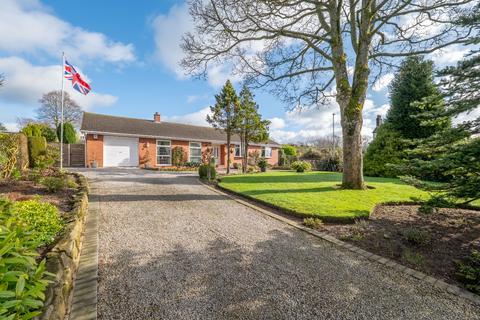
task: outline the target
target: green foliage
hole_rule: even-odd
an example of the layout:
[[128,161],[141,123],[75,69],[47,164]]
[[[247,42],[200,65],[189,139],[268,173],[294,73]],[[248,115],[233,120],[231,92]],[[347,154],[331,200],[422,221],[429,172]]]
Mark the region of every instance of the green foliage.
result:
[[236,162],[234,163],[233,164],[233,168],[241,171],[242,169],[242,164],[240,163]]
[[457,268],[456,275],[460,282],[464,283],[467,289],[477,294],[480,294],[480,252],[476,250],[472,250],[471,255],[463,261],[457,263]]
[[310,163],[306,161],[296,161],[291,164],[291,168],[297,172],[300,172],[311,171],[312,167]]
[[6,125],[2,125],[4,124],[0,122],[0,132],[4,132],[8,131],[6,127],[4,126]]
[[18,135],[10,134],[0,134],[0,179],[4,179],[9,178],[14,171],[16,167],[17,161],[17,157],[19,156],[20,148],[20,143]]
[[433,62],[425,59],[421,56],[412,56],[406,58],[402,63],[400,68],[390,86],[390,93],[391,107],[388,113],[386,122],[391,125],[393,130],[397,131],[403,137],[408,139],[425,138],[433,134],[436,128],[433,131],[431,127],[422,125],[422,119],[418,117],[420,115],[438,107],[438,103],[420,105],[415,103],[421,101],[428,97],[440,97],[440,93],[435,84],[433,78]]
[[431,239],[430,235],[428,232],[415,228],[412,227],[405,230],[403,234],[405,239],[410,243],[411,243],[415,245],[426,245],[430,243]]
[[[77,136],[76,131],[74,127],[71,122],[65,122],[63,126],[63,143],[70,144],[75,144],[77,139],[76,134]],[[61,126],[60,124],[57,128],[57,133],[58,141],[61,141]]]
[[375,138],[368,146],[364,159],[364,172],[366,176],[395,177],[398,173],[395,167],[391,165],[399,164],[405,156],[405,151],[412,143],[404,139],[398,130],[397,132],[390,124],[386,123],[379,128]]
[[50,193],[55,193],[66,188],[66,183],[64,178],[60,177],[45,177],[40,180],[40,184],[41,184],[46,187],[47,191]]
[[184,166],[185,166],[189,168],[198,168],[201,164],[197,162],[185,162]]
[[[237,110],[239,105],[239,100],[234,88],[230,80],[227,80],[220,93],[214,97],[216,101],[215,105],[210,107],[211,112],[206,119],[208,123],[212,125],[215,129],[220,130],[226,134],[227,138],[227,144],[230,144],[232,135],[234,134],[238,127],[239,119],[237,114]],[[227,152],[227,173],[229,172],[231,155],[230,152]]]
[[183,148],[179,146],[177,146],[172,149],[172,164],[175,166],[182,166],[186,164],[185,161],[185,154]]
[[204,164],[203,164],[199,166],[199,176],[201,179],[205,179],[212,180],[216,178],[216,169],[214,165]]
[[323,225],[323,221],[321,219],[312,217],[308,217],[310,218],[304,218],[303,223],[306,226],[313,229],[317,229],[321,227]]
[[30,123],[25,126],[25,127],[21,129],[21,132],[25,134],[28,137],[42,137],[42,124]]
[[44,137],[38,136],[30,136],[28,137],[28,141],[29,157],[31,166],[35,166],[36,162],[40,159],[41,156],[45,156],[46,154],[47,145],[46,140]]
[[410,251],[411,250],[405,250],[403,254],[403,257],[406,262],[416,267],[419,267],[423,265],[424,261],[424,257],[419,253]]
[[297,156],[297,150],[294,146],[290,145],[283,145],[281,149],[282,149],[283,153],[288,156]]
[[12,207],[12,216],[15,220],[17,224],[21,225],[25,232],[31,233],[31,239],[39,245],[51,243],[59,232],[63,230],[63,221],[59,215],[58,209],[52,204],[41,202],[35,199],[31,200],[15,202]]
[[257,163],[258,167],[262,169],[266,169],[268,165],[268,163],[266,159],[264,158],[260,158]]
[[42,125],[41,128],[41,135],[45,138],[47,142],[53,142],[57,141],[57,135],[54,129],[53,129],[47,125]]
[[59,160],[59,148],[52,145],[47,145],[45,153],[41,154],[35,159],[34,163],[34,167],[41,169],[52,168]]

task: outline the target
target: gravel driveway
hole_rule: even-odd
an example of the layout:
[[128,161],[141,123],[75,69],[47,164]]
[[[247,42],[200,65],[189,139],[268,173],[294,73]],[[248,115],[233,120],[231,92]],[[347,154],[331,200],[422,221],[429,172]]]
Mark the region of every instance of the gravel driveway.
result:
[[193,175],[161,173],[134,169],[105,169],[83,172],[91,179],[92,193],[99,197],[99,268],[98,319],[480,319],[480,308],[447,293],[442,292],[404,275],[396,274],[392,269],[372,263],[294,228],[241,205],[200,185]]

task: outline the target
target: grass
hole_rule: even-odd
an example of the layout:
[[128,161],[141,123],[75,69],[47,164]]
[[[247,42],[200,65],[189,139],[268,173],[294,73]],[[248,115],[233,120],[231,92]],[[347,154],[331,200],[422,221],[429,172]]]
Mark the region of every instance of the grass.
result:
[[301,173],[281,171],[248,175],[235,175],[223,177],[219,185],[224,188],[265,203],[303,217],[316,217],[326,221],[341,221],[350,222],[357,218],[368,217],[375,205],[387,202],[401,202],[410,201],[414,198],[428,198],[427,193],[406,184],[399,179],[379,178],[366,178],[367,185],[374,188],[365,190],[345,190],[339,189],[342,175],[338,173],[326,172],[315,172]]

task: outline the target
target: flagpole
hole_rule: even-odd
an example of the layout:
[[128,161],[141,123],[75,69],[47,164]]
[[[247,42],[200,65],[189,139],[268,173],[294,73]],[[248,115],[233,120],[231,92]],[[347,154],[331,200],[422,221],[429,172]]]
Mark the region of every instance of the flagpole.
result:
[[64,81],[65,75],[64,77],[65,63],[65,56],[63,51],[62,54],[62,68],[61,72],[62,76],[62,81],[61,102],[61,112],[60,133],[60,169],[62,172],[63,168],[63,132],[64,112]]

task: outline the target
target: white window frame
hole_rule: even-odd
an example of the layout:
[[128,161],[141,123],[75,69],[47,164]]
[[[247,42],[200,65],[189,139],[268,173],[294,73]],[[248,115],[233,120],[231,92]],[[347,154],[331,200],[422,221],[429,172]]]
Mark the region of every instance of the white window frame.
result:
[[[264,158],[271,158],[272,156],[272,148],[267,146],[263,146],[261,150],[261,156]],[[268,157],[267,154],[267,148],[270,151]]]
[[[242,148],[241,144],[235,144],[234,147],[234,157],[242,157]],[[238,146],[238,150],[239,152],[237,156],[237,148]]]
[[[156,159],[155,157],[156,162],[156,166],[171,166],[172,164],[172,149],[171,140],[167,140],[157,139],[156,142]],[[169,163],[167,164],[162,164],[158,163],[158,159],[159,155],[158,152],[159,142],[168,142],[169,144],[168,146],[164,145],[160,145],[163,147],[168,147],[169,149],[169,155],[167,156],[162,155],[161,157],[169,158]]]
[[[189,162],[195,162],[193,161],[192,160],[192,154],[191,150],[192,148],[201,150],[200,151],[200,158],[198,162],[199,163],[203,162],[202,161],[202,143],[200,142],[192,141],[194,142],[189,142]],[[198,144],[201,146],[197,147],[199,146],[192,147],[192,144]],[[197,158],[198,158],[198,156],[194,157]]]

